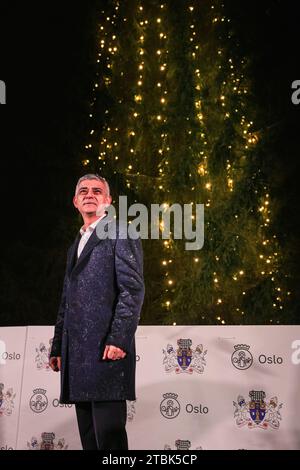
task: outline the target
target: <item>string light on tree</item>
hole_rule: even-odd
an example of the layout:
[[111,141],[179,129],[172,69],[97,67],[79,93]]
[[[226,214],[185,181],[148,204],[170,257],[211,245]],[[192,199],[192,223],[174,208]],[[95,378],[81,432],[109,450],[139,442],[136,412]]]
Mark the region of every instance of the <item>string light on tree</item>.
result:
[[[160,202],[165,198],[169,203],[182,202],[204,203],[205,209],[205,246],[197,253],[184,251],[182,242],[172,238],[144,245],[148,291],[146,318],[151,323],[151,315],[159,322],[171,324],[184,320],[222,324],[247,321],[247,314],[254,315],[250,307],[252,298],[259,295],[260,290],[269,293],[264,310],[266,317],[272,310],[272,322],[277,323],[287,297],[280,275],[281,254],[276,237],[270,233],[274,219],[273,205],[268,186],[262,187],[263,175],[255,164],[264,136],[263,130],[256,130],[255,107],[249,107],[251,86],[247,78],[247,62],[240,59],[231,26],[220,1],[203,6],[194,0],[175,10],[172,2],[167,3],[139,1],[134,8],[129,8],[128,0],[121,2],[113,1],[107,3],[99,17],[98,49],[96,56],[97,72],[92,82],[92,93],[88,135],[81,161],[89,172],[97,159],[97,170],[105,173],[110,180],[112,173],[117,175],[117,188],[120,181],[136,201]],[[194,224],[195,216],[191,215],[190,219]]]

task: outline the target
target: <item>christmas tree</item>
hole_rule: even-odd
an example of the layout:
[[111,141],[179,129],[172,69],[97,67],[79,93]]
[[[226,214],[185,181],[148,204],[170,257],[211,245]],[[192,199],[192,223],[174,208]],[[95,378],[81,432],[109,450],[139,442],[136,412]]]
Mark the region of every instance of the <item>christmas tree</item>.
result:
[[175,240],[171,229],[170,240],[144,240],[146,294],[142,317],[143,324],[273,324],[285,322],[285,302],[290,293],[286,289],[279,244],[272,227],[274,217],[266,168],[264,164],[265,134],[258,123],[261,118],[252,95],[248,61],[243,56],[223,4],[209,0],[200,1],[110,0],[100,9],[97,38],[98,46],[90,111],[90,129],[82,160],[85,172],[98,172],[108,179],[116,195],[127,194],[130,203],[139,202],[150,208],[151,203],[162,204],[167,208],[175,204],[205,204],[205,241],[202,250],[186,251],[184,240]]

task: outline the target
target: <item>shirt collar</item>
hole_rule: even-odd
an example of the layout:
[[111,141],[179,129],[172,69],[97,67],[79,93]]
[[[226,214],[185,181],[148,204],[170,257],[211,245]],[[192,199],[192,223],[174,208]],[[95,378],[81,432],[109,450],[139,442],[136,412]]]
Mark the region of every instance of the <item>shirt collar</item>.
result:
[[107,215],[106,212],[105,213],[91,224],[88,226],[86,230],[84,230],[83,225],[80,229],[80,231],[81,237],[84,233],[88,232],[90,232],[92,233],[95,228],[100,220],[106,216]]

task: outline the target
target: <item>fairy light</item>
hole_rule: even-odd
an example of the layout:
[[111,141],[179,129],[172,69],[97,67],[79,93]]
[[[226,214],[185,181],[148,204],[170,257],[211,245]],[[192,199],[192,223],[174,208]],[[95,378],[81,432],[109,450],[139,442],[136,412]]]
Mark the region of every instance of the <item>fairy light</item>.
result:
[[[157,62],[157,69],[161,75],[161,79],[156,83],[159,94],[159,98],[158,101],[161,111],[157,113],[157,121],[163,123],[165,122],[165,112],[166,108],[167,100],[166,101],[167,90],[165,86],[165,71],[167,67],[167,63],[168,51],[165,46],[165,41],[167,37],[165,33],[162,29],[162,17],[158,17],[156,23],[158,28],[157,32],[160,42],[160,44],[156,52]],[[168,138],[167,132],[161,132],[160,135],[161,142],[159,144],[159,152],[160,158],[163,158],[164,151],[169,151],[170,149],[167,144]],[[164,240],[163,243],[164,248],[168,250],[171,255],[172,251],[172,245],[166,240]],[[169,278],[167,282],[169,286],[173,286],[174,280]],[[169,206],[169,203],[164,203],[163,206],[166,211]],[[171,301],[167,299],[166,303],[167,307],[169,309]],[[172,265],[172,258],[169,258],[168,262],[169,266]],[[168,160],[165,160],[164,165],[166,168],[168,165]],[[163,177],[163,171],[160,167],[160,172]],[[161,3],[161,9],[163,10],[164,5]]]
[[[104,11],[102,11],[103,18],[102,19],[102,24],[99,25],[100,36],[99,46],[99,50],[97,54],[97,64],[102,63],[103,71],[103,78],[105,86],[109,88],[112,82],[111,76],[105,73],[105,69],[110,72],[113,68],[115,55],[118,53],[118,48],[115,42],[117,38],[115,31],[115,22],[116,14],[106,15]],[[102,171],[102,165],[106,164],[106,158],[110,157],[117,161],[118,157],[112,154],[113,148],[115,148],[118,144],[110,128],[104,125],[102,132],[102,137],[100,142],[99,155],[97,155],[97,159],[101,165],[98,170]],[[91,105],[93,105],[96,99],[95,95],[100,85],[99,85],[98,79],[94,84],[93,90],[94,94]],[[86,147],[90,150],[94,147],[89,143]],[[92,137],[95,133],[95,130],[91,129],[90,134]],[[109,110],[105,109],[105,115],[109,115]],[[90,113],[89,118],[94,118],[93,113]],[[118,9],[118,5],[117,4],[115,8],[116,13]],[[90,159],[85,159],[84,164]]]

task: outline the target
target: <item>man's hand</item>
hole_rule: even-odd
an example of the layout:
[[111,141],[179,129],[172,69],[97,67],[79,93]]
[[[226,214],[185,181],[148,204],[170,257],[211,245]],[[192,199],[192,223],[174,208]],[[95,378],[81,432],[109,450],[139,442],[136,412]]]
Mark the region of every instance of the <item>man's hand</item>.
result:
[[102,359],[104,360],[108,359],[113,360],[123,359],[126,355],[126,353],[121,349],[117,347],[111,345],[107,345],[105,348],[104,353]]
[[51,357],[49,361],[49,364],[52,370],[57,372],[61,370],[61,357]]

